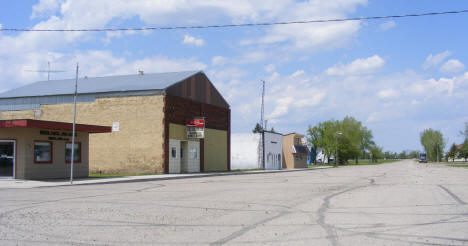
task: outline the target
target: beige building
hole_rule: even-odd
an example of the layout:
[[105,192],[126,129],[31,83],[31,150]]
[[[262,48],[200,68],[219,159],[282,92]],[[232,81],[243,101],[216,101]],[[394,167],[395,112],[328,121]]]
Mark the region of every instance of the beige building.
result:
[[295,133],[291,133],[283,136],[283,168],[307,168],[307,156],[309,152],[307,148],[303,143],[302,139],[304,138],[304,135],[299,134]]
[[[78,79],[77,116],[77,123],[95,125],[112,126],[112,132],[107,134],[94,134],[89,136],[89,158],[90,172],[134,174],[143,173],[170,173],[230,170],[230,109],[228,104],[202,71],[188,71],[182,72],[101,77],[91,78],[86,77]],[[0,120],[29,119],[66,122],[73,122],[73,98],[74,80],[39,81],[38,82],[0,94]],[[0,140],[7,137],[0,134]]]
[[[0,176],[7,177],[12,177],[20,179],[45,179],[70,177],[71,169],[72,123],[67,123],[46,121],[30,120],[0,120]],[[76,127],[76,134],[74,146],[73,172],[75,177],[87,177],[89,173],[88,159],[89,133],[105,133],[111,131],[111,127],[78,124]]]

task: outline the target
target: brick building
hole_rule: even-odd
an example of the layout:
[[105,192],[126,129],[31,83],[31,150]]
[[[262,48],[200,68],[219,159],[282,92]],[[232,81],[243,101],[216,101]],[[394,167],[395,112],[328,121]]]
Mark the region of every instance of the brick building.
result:
[[[230,170],[230,106],[202,71],[198,71],[99,77],[91,78],[86,77],[78,79],[77,116],[77,123],[95,125],[112,126],[112,132],[104,134],[90,134],[89,139],[89,164],[90,172],[117,173],[133,174],[140,173],[168,173]],[[73,101],[74,79],[37,82],[0,94],[0,120],[30,119],[46,121],[73,122]],[[187,127],[187,123],[204,118],[204,137],[186,133],[194,127]],[[0,134],[0,140],[4,137]]]

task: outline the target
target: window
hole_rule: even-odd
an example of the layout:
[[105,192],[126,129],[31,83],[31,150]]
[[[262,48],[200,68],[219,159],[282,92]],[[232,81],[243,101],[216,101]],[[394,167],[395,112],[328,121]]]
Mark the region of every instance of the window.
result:
[[295,145],[300,145],[300,139],[298,138],[294,138],[294,141]]
[[197,154],[197,149],[195,148],[191,148],[190,151],[190,158],[193,159],[197,159],[198,153]]
[[[74,163],[81,163],[81,143],[75,143],[74,146]],[[66,163],[71,163],[71,148],[72,144],[70,143],[66,143],[65,156]]]
[[46,141],[35,141],[34,144],[34,163],[52,163],[53,159],[52,154],[53,156],[52,147],[52,142]]
[[172,147],[171,150],[171,154],[172,158],[176,158],[176,147]]

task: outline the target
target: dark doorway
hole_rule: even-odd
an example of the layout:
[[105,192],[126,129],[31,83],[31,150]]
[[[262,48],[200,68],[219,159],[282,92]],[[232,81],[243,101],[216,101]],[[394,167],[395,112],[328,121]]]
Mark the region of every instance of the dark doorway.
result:
[[0,176],[14,177],[15,152],[15,141],[13,140],[0,140]]

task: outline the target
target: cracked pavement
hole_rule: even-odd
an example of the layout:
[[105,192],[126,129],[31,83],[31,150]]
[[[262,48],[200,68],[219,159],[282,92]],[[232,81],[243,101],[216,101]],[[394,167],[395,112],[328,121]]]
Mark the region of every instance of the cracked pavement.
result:
[[260,245],[468,245],[468,169],[447,167],[435,164],[419,164],[410,160],[394,163],[371,166],[350,166],[331,169],[307,170],[297,172],[205,177],[201,178],[78,186],[69,186],[23,189],[0,189],[0,245]]

